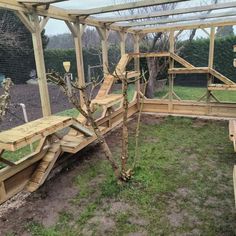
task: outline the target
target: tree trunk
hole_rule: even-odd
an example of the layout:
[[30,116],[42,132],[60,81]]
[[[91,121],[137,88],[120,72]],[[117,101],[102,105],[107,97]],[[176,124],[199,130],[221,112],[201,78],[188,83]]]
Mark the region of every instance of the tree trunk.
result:
[[147,85],[146,94],[144,95],[148,98],[154,98],[155,86],[155,81],[159,72],[159,63],[157,63],[158,58],[150,57],[152,58],[147,58],[147,62],[149,73],[149,77]]

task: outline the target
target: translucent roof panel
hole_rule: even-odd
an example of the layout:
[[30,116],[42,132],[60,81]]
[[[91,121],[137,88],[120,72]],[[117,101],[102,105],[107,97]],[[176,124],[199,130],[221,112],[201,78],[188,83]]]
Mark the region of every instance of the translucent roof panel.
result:
[[[113,5],[115,1],[113,0],[88,0],[84,1],[74,0],[70,0],[68,1],[62,2],[53,4],[53,5],[66,9],[88,9],[98,7],[102,7],[106,6]],[[122,3],[122,1],[119,1],[119,3]]]

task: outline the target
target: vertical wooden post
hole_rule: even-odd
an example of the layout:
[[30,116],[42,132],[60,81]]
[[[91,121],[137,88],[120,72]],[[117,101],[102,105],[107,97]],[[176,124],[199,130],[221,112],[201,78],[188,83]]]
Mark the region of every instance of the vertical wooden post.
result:
[[39,16],[35,14],[31,14],[31,20],[33,24],[34,28],[34,32],[32,32],[32,36],[33,44],[35,59],[37,73],[39,86],[40,96],[41,102],[43,117],[51,115],[51,111],[49,95],[47,83],[46,72],[44,59],[44,55],[42,41],[41,35],[42,29],[40,26]]
[[126,43],[127,33],[121,32],[119,32],[120,38],[120,46],[121,56],[123,56],[126,52]]
[[4,182],[0,182],[0,203],[4,202],[7,198],[7,196],[5,188]]
[[[169,104],[168,109],[170,113],[173,109],[173,102],[174,86],[174,75],[172,74],[170,75],[169,76]],[[170,53],[174,53],[175,51],[175,38],[174,33],[175,33],[174,31],[170,31],[169,40],[169,51]],[[174,60],[171,58],[170,57],[169,67],[171,70],[174,66]]]
[[[85,85],[84,65],[83,60],[83,54],[82,39],[82,35],[83,33],[81,27],[81,25],[78,20],[75,24],[76,30],[76,35],[74,36],[74,40],[76,56],[76,63],[77,67],[78,83],[79,87],[81,87]],[[82,106],[84,105],[84,101],[81,91],[80,93],[80,105]]]
[[208,67],[213,68],[214,60],[214,52],[215,36],[215,27],[211,27],[210,38],[209,54],[208,65]]
[[[80,23],[78,19],[74,24],[68,21],[65,21],[73,36],[74,40],[76,57],[77,73],[78,79],[77,77],[77,82],[80,88],[81,87],[85,85],[85,83],[84,67],[83,58],[83,50],[82,43],[83,27]],[[80,93],[80,105],[82,106],[84,105],[84,101],[81,91]]]
[[108,41],[109,31],[105,28],[100,28],[98,27],[96,28],[98,32],[101,39],[102,49],[102,56],[103,66],[103,70],[104,76],[109,74],[109,70],[108,53]]
[[[134,36],[133,34],[134,44],[134,53],[139,53],[140,51],[139,43],[140,41],[140,35],[136,34]],[[140,100],[140,82],[138,79],[135,83],[135,86],[137,94],[137,100],[138,108],[139,110]],[[139,57],[135,57],[134,62],[134,70],[140,72],[140,59]]]
[[[213,68],[214,62],[214,52],[215,36],[215,27],[211,27],[210,36],[209,54],[208,61],[208,66],[209,68]],[[208,73],[207,80],[207,88],[211,83],[212,85],[213,80],[213,76],[209,74]],[[207,98],[207,103],[210,103],[211,93],[212,92],[208,90],[208,87],[207,89],[207,93],[206,100]],[[208,112],[207,110],[208,114],[210,111],[210,107],[208,107]]]

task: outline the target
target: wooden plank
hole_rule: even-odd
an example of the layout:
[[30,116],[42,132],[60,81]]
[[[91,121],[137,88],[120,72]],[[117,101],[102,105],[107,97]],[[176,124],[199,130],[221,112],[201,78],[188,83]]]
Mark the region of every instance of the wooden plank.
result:
[[214,18],[229,17],[234,16],[236,15],[236,11],[234,9],[233,11],[229,11],[225,12],[225,11],[217,13],[205,14],[207,13],[200,14],[196,14],[192,16],[191,15],[180,17],[170,18],[168,17],[164,19],[159,19],[143,21],[137,21],[126,23],[117,23],[116,25],[119,27],[125,28],[136,27],[154,25],[162,25],[179,22],[194,21],[201,19],[209,19]]
[[234,85],[235,83],[220,73],[214,69],[210,68],[209,67],[209,71],[211,75],[212,75],[224,83],[228,85]]
[[129,62],[130,58],[129,54],[124,54],[120,59],[120,60],[117,65],[114,74],[113,72],[114,77],[116,74],[122,74],[124,73],[128,62]]
[[68,14],[73,15],[79,16],[83,15],[81,16],[87,15],[85,16],[91,15],[104,13],[117,11],[124,10],[133,9],[138,8],[151,6],[160,5],[167,3],[174,3],[188,1],[186,0],[144,0],[142,1],[134,2],[118,4],[114,4],[109,6],[102,7],[89,9],[83,10],[68,10]]
[[45,65],[43,48],[41,34],[41,30],[40,25],[39,16],[35,14],[31,14],[31,18],[34,25],[34,32],[32,32],[32,37],[34,52],[36,67],[37,74],[39,87],[41,103],[43,116],[45,117],[51,115],[51,111],[49,94],[47,84],[46,72]]
[[207,67],[195,67],[193,68],[173,68],[168,70],[168,73],[171,74],[202,74],[202,73],[204,74],[209,73],[209,68]]
[[14,166],[15,164],[15,163],[8,160],[0,156],[0,162],[4,163],[5,164],[10,166]]
[[175,24],[163,25],[152,27],[146,27],[144,28],[140,27],[130,28],[126,30],[127,32],[132,33],[146,34],[151,33],[163,32],[167,32],[173,30],[186,30],[200,28],[216,27],[220,26],[235,25],[236,23],[236,17],[232,17],[228,18],[227,17],[222,19],[206,20],[201,20],[194,22],[183,23]]
[[[79,23],[78,19],[74,25],[76,34],[74,37],[74,40],[76,56],[76,61],[78,80],[78,85],[81,87],[85,85],[85,79],[84,68],[83,55],[82,38],[83,33],[81,28],[80,21]],[[83,106],[84,104],[84,102],[83,97],[81,91],[80,94],[80,105]]]
[[114,76],[112,75],[108,75],[104,77],[104,79],[103,83],[102,83],[97,95],[96,98],[102,97],[107,95],[109,92],[111,88],[114,81]]
[[232,91],[236,91],[236,85],[232,85],[220,84],[209,84],[208,89],[208,90],[213,91],[220,91],[225,90]]
[[186,61],[186,60],[174,53],[170,53],[170,56],[177,62],[187,68],[194,68],[194,66],[190,63]]
[[72,125],[70,126],[73,128],[79,131],[85,135],[88,136],[93,136],[94,134],[94,132],[89,129],[83,125],[82,125],[79,123],[74,119],[74,121]]
[[[182,114],[197,116],[201,115],[210,116],[220,117],[231,118],[236,118],[236,104],[232,103],[218,103],[210,102],[212,103],[208,104],[205,102],[186,101],[182,101],[174,100],[173,103],[173,111],[169,113],[168,108],[169,100],[151,99],[145,99],[144,103],[143,112],[163,113],[172,114],[177,114],[184,115]],[[208,106],[210,106],[209,112],[208,110]]]
[[231,141],[235,141],[236,139],[236,120],[230,120],[229,123],[229,137]]
[[103,98],[96,99],[92,100],[91,104],[94,105],[104,105],[108,107],[109,106],[111,106],[118,102],[119,102],[123,99],[123,95],[119,94],[110,94],[108,95]]
[[235,207],[236,205],[236,165],[234,165],[233,172],[233,179],[234,191],[235,203]]
[[0,182],[0,202],[4,201],[7,197],[6,192],[6,191],[5,187],[4,182]]
[[152,12],[137,14],[118,15],[113,17],[114,16],[108,17],[99,17],[99,21],[105,23],[110,23],[126,21],[142,19],[153,18],[167,16],[171,16],[182,14],[193,13],[207,11],[219,10],[220,9],[232,8],[236,7],[236,3],[231,1],[232,2],[222,3],[213,4],[198,6],[182,8],[178,8],[171,10],[156,11]]
[[145,53],[141,53],[138,52],[134,53],[129,53],[129,56],[132,57],[137,58],[135,57],[140,58],[156,57],[169,57],[170,55],[170,53],[168,52],[159,52]]
[[51,134],[56,132],[61,129],[69,126],[73,123],[73,119],[71,117],[49,116],[48,116],[22,125],[6,131],[1,132],[0,135],[0,148],[12,151],[14,151],[32,142],[41,138],[43,138]]

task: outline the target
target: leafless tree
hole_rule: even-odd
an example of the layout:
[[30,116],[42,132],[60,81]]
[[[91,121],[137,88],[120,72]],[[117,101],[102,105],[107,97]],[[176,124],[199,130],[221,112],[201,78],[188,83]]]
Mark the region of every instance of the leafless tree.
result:
[[0,122],[2,121],[4,116],[5,116],[10,104],[10,98],[11,98],[10,94],[10,90],[13,85],[13,84],[10,78],[6,78],[8,79],[4,79],[2,83],[3,93],[0,97]]

